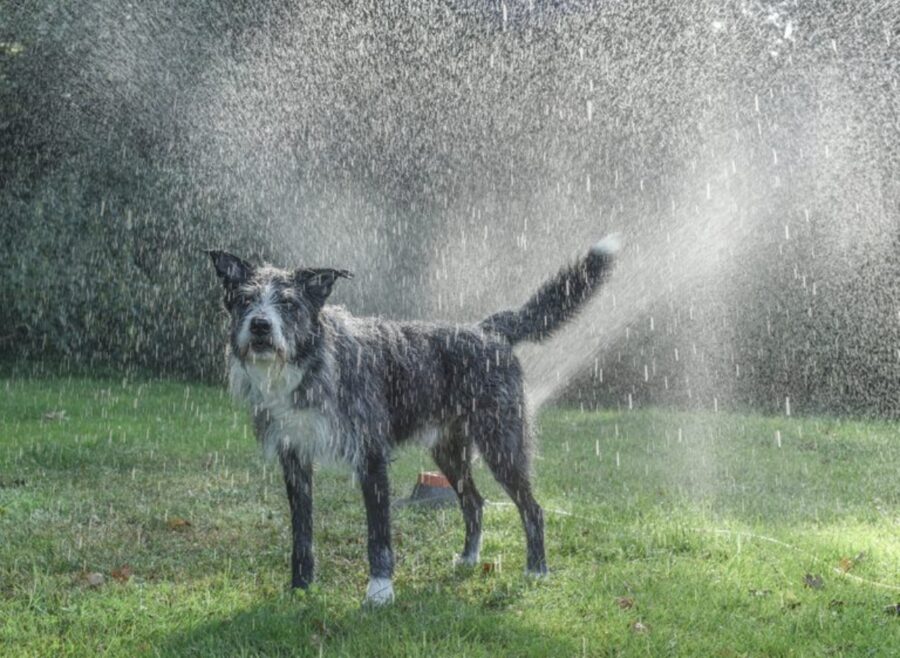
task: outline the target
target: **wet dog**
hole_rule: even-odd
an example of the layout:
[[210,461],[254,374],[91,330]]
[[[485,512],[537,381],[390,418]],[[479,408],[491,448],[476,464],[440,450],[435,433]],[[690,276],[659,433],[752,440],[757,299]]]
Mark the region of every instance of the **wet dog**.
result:
[[268,453],[279,456],[283,468],[293,527],[292,587],[306,588],[314,580],[312,529],[313,461],[326,459],[346,463],[355,472],[361,486],[368,524],[369,582],[365,600],[377,604],[392,601],[394,556],[391,548],[389,487],[387,469],[392,447],[410,439],[424,444],[457,493],[465,524],[465,540],[459,562],[472,565],[479,561],[483,500],[473,483],[471,465],[475,448],[518,508],[525,531],[527,572],[534,575],[546,575],[543,514],[530,486],[530,437],[522,371],[512,347],[522,341],[541,341],[561,327],[595,292],[610,270],[618,243],[608,237],[592,247],[587,254],[549,280],[520,308],[497,313],[476,324],[466,325],[394,321],[354,317],[343,308],[325,304],[336,282],[352,276],[347,270],[324,268],[279,269],[269,266],[256,266],[223,251],[208,251],[225,291],[224,303],[231,320],[227,355],[230,390],[236,398],[249,404],[257,437]]

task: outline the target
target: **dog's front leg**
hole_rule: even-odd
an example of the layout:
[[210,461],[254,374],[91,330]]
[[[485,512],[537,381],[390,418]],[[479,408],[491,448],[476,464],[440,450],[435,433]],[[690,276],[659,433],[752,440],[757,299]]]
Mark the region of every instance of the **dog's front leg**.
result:
[[368,537],[368,553],[370,572],[370,578],[366,594],[366,602],[378,605],[392,602],[394,597],[392,584],[393,564],[393,556],[391,545],[389,485],[387,474],[387,458],[381,454],[369,454],[358,473],[360,481],[367,515]]
[[311,462],[301,459],[294,450],[288,449],[281,454],[281,458],[291,513],[293,540],[293,547],[291,557],[292,587],[306,589],[312,583],[314,575],[314,563],[312,539],[312,491],[313,471]]

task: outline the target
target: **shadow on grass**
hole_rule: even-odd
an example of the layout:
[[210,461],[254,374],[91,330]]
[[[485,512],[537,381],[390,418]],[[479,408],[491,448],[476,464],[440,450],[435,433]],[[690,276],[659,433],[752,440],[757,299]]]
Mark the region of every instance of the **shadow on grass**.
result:
[[452,591],[453,576],[449,576],[423,589],[404,589],[393,605],[382,608],[368,608],[352,604],[330,602],[322,592],[310,594],[300,593],[250,607],[230,616],[196,626],[184,632],[171,635],[155,648],[154,654],[167,656],[216,655],[275,655],[424,656],[447,655],[485,656],[506,655],[529,656],[560,656],[578,654],[582,646],[575,639],[550,632],[520,620],[506,608],[519,599],[522,590],[505,600],[503,608],[496,608],[488,602],[467,601]]

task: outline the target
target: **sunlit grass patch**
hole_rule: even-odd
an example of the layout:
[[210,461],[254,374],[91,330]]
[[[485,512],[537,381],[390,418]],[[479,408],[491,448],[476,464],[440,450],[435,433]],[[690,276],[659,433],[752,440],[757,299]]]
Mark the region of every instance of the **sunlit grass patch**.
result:
[[[554,409],[541,415],[535,485],[546,512],[550,577],[537,582],[523,577],[524,549],[518,514],[479,463],[475,477],[490,503],[485,513],[484,569],[455,570],[450,561],[462,545],[463,525],[456,509],[430,512],[407,508],[394,512],[397,602],[388,610],[360,608],[366,578],[365,521],[360,496],[348,474],[323,468],[317,472],[315,527],[319,583],[307,594],[287,591],[289,539],[287,509],[277,464],[261,460],[244,418],[219,389],[165,382],[49,378],[0,382],[0,645],[3,655],[85,655],[103,651],[121,655],[470,655],[890,655],[900,643],[900,620],[884,609],[900,600],[900,444],[890,423],[821,418],[772,418],[750,415],[650,411],[587,413]],[[418,469],[434,468],[423,451],[402,449],[391,469],[395,496],[407,495]],[[91,584],[90,574],[101,574],[103,584]]]

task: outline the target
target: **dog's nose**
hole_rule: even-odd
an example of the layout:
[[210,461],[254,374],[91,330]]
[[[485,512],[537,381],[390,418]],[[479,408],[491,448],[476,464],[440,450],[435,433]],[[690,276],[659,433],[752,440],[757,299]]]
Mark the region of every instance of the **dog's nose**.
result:
[[261,337],[269,335],[271,328],[271,324],[267,319],[259,317],[251,319],[250,326],[250,331],[252,335]]

